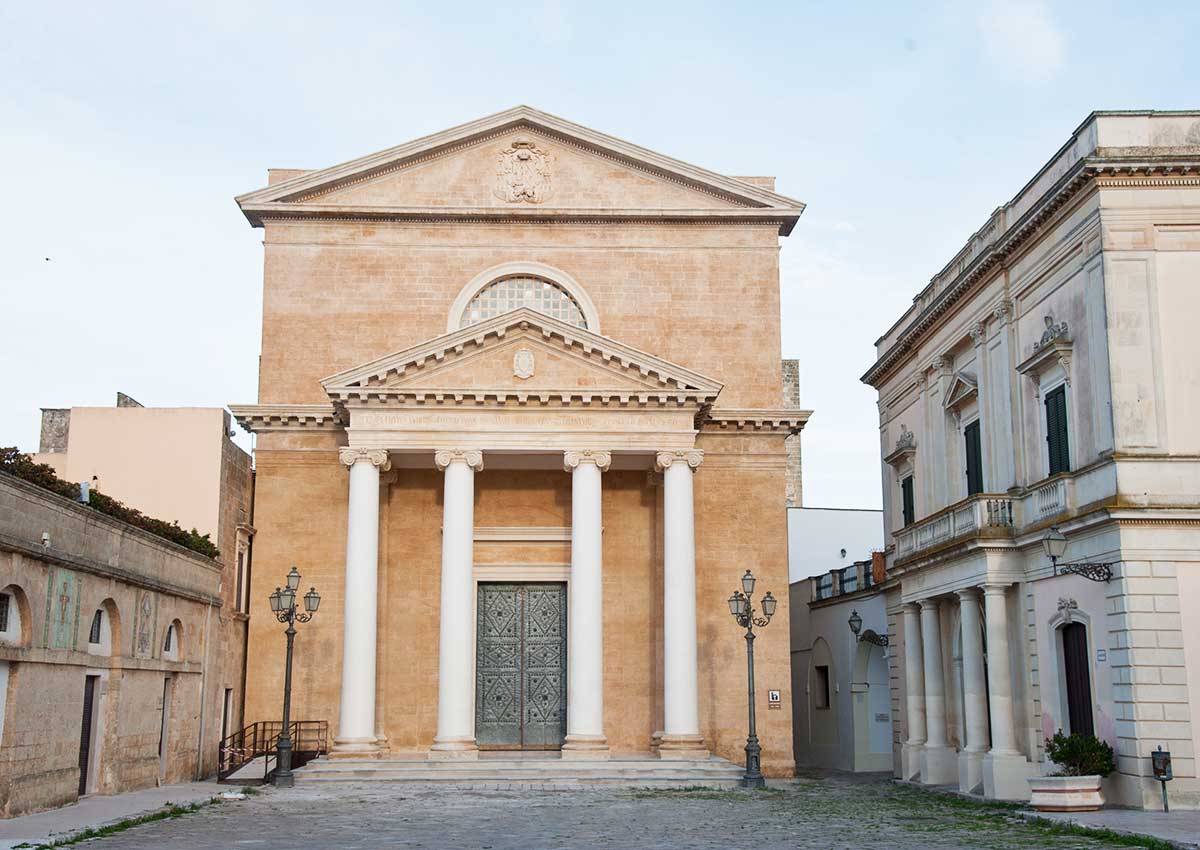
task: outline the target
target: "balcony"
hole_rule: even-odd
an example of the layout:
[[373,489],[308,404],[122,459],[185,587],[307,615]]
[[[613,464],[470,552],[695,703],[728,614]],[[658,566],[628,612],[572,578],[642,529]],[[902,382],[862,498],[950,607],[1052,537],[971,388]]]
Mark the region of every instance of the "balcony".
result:
[[1011,537],[1014,529],[1014,500],[1007,495],[977,494],[902,529],[894,533],[896,561],[901,561],[919,554],[954,542],[983,537]]

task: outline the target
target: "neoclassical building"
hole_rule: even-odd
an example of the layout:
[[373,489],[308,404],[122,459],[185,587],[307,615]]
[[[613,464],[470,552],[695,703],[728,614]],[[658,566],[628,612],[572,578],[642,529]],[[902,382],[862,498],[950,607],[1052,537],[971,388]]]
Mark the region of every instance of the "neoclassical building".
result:
[[[787,442],[809,415],[785,403],[780,354],[778,240],[792,231],[804,204],[773,192],[773,178],[717,175],[522,106],[350,162],[314,171],[270,171],[268,186],[237,198],[251,225],[264,229],[264,308],[259,403],[232,408],[256,437],[255,545],[246,719],[274,719],[281,700],[284,640],[266,599],[293,563],[325,601],[298,636],[293,717],[331,721],[335,755],[476,758],[481,750],[561,750],[563,758],[603,759],[614,753],[739,757],[745,736],[744,640],[725,603],[746,568],[779,597],[786,591]],[[757,640],[759,700],[789,684],[787,611]],[[766,772],[783,776],[792,770],[790,711],[762,711],[758,719]]]
[[[1001,798],[1028,798],[1027,777],[1056,769],[1045,761],[1044,740],[1058,730],[1095,735],[1114,746],[1118,770],[1104,783],[1108,800],[1124,806],[1161,808],[1159,783],[1151,775],[1151,754],[1158,746],[1173,753],[1171,808],[1200,807],[1195,751],[1200,741],[1200,523],[1200,338],[1195,327],[1200,301],[1200,112],[1100,112],[1090,115],[1012,200],[998,208],[877,342],[877,359],[863,379],[878,390],[887,550],[887,586],[897,775]],[[1057,564],[1048,557],[1043,543],[1050,534],[1065,538]]]

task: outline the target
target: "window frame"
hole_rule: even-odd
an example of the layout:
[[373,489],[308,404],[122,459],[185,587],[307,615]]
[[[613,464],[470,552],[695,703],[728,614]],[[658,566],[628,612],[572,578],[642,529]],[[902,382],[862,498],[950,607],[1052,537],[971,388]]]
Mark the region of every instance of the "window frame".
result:
[[[985,472],[983,461],[982,430],[980,417],[977,415],[972,419],[963,423],[962,428],[964,471],[966,479],[966,496],[969,497],[986,492]],[[976,436],[976,454],[972,455],[968,432],[973,429]],[[974,459],[978,482],[978,489],[972,489],[972,461]]]
[[900,501],[902,528],[906,528],[916,523],[915,514],[915,476],[913,472],[908,472],[899,479],[901,497]]
[[813,665],[814,676],[813,689],[813,710],[832,710],[832,692],[830,684],[830,665]]
[[[1069,385],[1063,378],[1044,388],[1041,394],[1041,419],[1042,423],[1044,468],[1047,477],[1066,472],[1071,472],[1074,466],[1071,454],[1072,436]],[[1062,401],[1060,418],[1063,444],[1062,451],[1058,452],[1064,465],[1060,468],[1055,468],[1055,457],[1056,453],[1052,451],[1051,436],[1050,406],[1052,397],[1061,397]]]

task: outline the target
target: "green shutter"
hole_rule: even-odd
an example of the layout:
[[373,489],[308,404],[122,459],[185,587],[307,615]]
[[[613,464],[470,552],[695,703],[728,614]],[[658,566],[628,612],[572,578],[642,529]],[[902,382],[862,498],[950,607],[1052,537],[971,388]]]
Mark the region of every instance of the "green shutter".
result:
[[905,526],[912,524],[915,520],[914,494],[913,491],[913,480],[912,476],[907,476],[901,481],[902,498],[903,522]]
[[964,434],[966,461],[966,471],[968,490],[968,496],[983,492],[982,461],[980,423],[976,420],[964,428]]
[[1065,386],[1060,386],[1045,395],[1048,454],[1050,475],[1070,470],[1067,413],[1065,390]]

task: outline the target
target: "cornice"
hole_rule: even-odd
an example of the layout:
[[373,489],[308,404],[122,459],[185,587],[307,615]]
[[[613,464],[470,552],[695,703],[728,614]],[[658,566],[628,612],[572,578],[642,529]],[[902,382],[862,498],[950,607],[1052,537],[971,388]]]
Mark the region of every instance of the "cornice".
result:
[[255,227],[274,222],[321,220],[376,223],[382,221],[426,223],[513,223],[605,225],[627,223],[661,223],[699,225],[740,224],[770,226],[784,236],[789,235],[803,208],[673,209],[623,209],[531,207],[503,207],[377,206],[272,202],[243,206],[243,210]]
[[868,385],[877,386],[949,309],[984,279],[989,272],[1017,251],[1037,232],[1039,228],[1084,189],[1091,185],[1101,188],[1124,188],[1200,186],[1200,154],[1182,157],[1174,156],[1154,158],[1115,158],[1093,155],[1079,160],[1024,214],[975,257],[911,322],[889,349],[880,356],[860,379]]
[[254,433],[266,433],[286,431],[308,430],[327,431],[340,430],[342,426],[338,421],[333,406],[328,404],[305,405],[268,404],[264,405],[229,405],[229,409],[237,422],[245,429]]
[[789,408],[769,409],[743,408],[720,408],[710,411],[702,424],[706,430],[717,429],[721,430],[786,432],[792,434],[799,433],[810,419],[813,411]]

